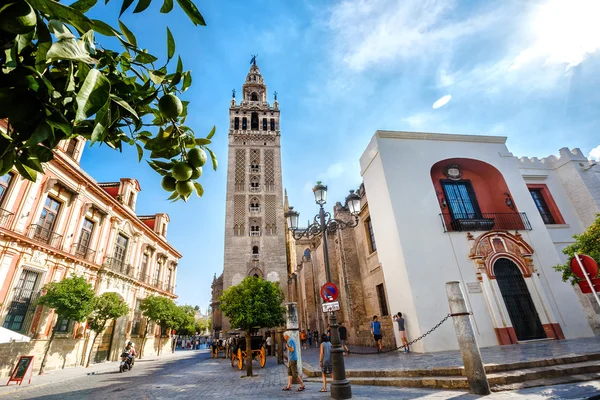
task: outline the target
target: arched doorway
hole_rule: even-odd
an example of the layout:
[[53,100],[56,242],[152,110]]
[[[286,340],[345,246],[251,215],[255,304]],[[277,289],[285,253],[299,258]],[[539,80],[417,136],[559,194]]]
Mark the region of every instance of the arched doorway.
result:
[[500,258],[494,262],[494,273],[516,335],[519,341],[547,338],[534,305],[534,304],[522,274],[518,267],[514,262],[507,258]]

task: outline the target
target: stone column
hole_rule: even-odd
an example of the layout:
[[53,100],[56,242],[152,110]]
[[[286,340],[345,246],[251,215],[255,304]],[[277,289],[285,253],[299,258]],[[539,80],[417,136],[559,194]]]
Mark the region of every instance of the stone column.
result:
[[275,352],[276,345],[275,347],[276,341],[275,329],[270,331],[271,341],[271,346],[270,353],[272,356],[276,356],[276,350]]
[[299,335],[298,316],[297,303],[292,302],[286,304],[286,327],[289,332],[289,336],[295,341],[297,349],[298,359],[297,363],[299,376],[302,376],[302,364],[301,345]]
[[491,392],[480,352],[470,318],[470,314],[467,309],[463,294],[460,285],[458,281],[446,282],[446,290],[451,313],[454,314],[453,321],[460,349],[461,350],[465,373],[469,383],[471,393],[481,395],[489,395]]
[[283,328],[279,328],[277,334],[277,363],[279,364],[283,364],[283,334],[285,330]]

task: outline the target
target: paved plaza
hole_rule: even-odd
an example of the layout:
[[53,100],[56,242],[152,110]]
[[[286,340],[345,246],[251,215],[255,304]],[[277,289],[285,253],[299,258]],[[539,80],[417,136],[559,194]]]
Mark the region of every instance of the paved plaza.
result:
[[[103,400],[120,398],[135,399],[209,399],[213,398],[228,399],[275,399],[290,398],[313,399],[329,399],[329,393],[318,393],[321,384],[317,382],[307,383],[307,390],[301,393],[280,391],[286,382],[286,368],[282,365],[277,365],[275,358],[269,356],[266,368],[260,369],[255,362],[257,377],[241,378],[246,372],[232,368],[228,359],[211,359],[207,350],[194,351],[182,351],[159,358],[153,357],[138,361],[132,371],[121,374],[117,372],[117,363],[96,365],[89,369],[77,368],[53,371],[41,377],[35,376],[31,387],[0,387],[0,398],[13,399],[84,399],[88,400],[99,399]],[[516,392],[495,393],[485,398],[491,400],[528,399],[590,399],[600,393],[600,381],[521,390]],[[480,398],[460,391],[361,386],[353,385],[354,399],[378,398],[383,399],[451,399],[470,400]]]

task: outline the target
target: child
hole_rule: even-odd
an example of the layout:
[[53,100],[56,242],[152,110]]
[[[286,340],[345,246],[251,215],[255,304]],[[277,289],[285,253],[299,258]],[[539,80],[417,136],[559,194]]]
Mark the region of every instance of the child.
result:
[[331,350],[331,344],[327,335],[323,334],[321,337],[320,354],[320,366],[322,371],[323,387],[319,392],[327,392],[327,380],[326,375],[332,373]]

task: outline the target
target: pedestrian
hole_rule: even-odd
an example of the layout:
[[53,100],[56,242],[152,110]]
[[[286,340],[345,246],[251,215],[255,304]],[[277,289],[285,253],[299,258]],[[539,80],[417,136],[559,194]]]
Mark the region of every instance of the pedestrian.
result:
[[375,341],[377,352],[378,353],[382,352],[382,335],[380,322],[378,321],[378,317],[376,314],[370,324],[371,326],[371,332]]
[[399,312],[394,316],[393,320],[398,323],[398,327],[399,333],[400,338],[404,347],[404,351],[405,353],[409,353],[410,352],[409,345],[405,329],[405,320],[401,312]]
[[306,349],[307,335],[306,331],[304,330],[303,329],[300,333],[300,338],[302,349]]
[[267,332],[266,345],[268,354],[270,357],[272,352],[271,349],[271,337]]
[[327,327],[326,334],[327,332],[327,337],[330,341],[331,339],[331,329],[329,324]]
[[307,335],[308,347],[311,348],[312,348],[312,344],[313,336],[312,332],[309,328],[307,331]]
[[329,340],[324,333],[322,336],[322,341],[320,347],[320,365],[322,372],[323,387],[319,392],[327,392],[327,375],[332,373],[331,350],[331,344]]
[[345,326],[343,326],[343,322],[340,322],[339,324],[338,333],[339,331],[339,336],[342,348],[344,349],[344,351],[343,355],[347,355],[349,352],[349,350],[346,344],[347,338],[347,330]]
[[305,390],[305,386],[301,377],[298,373],[297,360],[298,362],[298,351],[297,344],[295,340],[290,337],[290,331],[286,331],[283,336],[286,342],[286,346],[288,351],[288,385],[281,390],[286,391],[290,391],[292,388],[292,384],[293,380],[297,378],[300,383],[300,387],[296,390],[299,392]]
[[313,338],[315,343],[315,347],[318,347],[319,343],[319,333],[317,329],[316,328],[313,332]]

